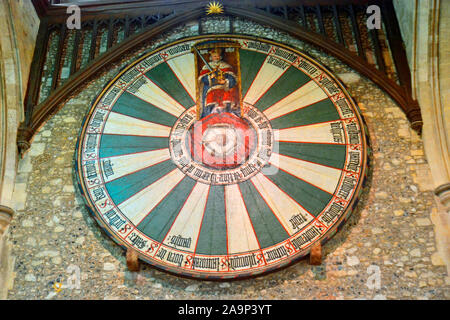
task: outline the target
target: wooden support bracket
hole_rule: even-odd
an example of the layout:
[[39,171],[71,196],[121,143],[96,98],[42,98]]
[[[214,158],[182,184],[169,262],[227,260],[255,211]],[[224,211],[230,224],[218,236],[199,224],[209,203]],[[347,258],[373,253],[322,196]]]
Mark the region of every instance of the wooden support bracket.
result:
[[127,249],[126,258],[127,266],[129,271],[134,272],[135,272],[139,271],[140,267],[140,263],[138,257],[138,253],[136,250],[129,248]]
[[322,261],[322,247],[320,242],[316,242],[312,247],[310,253],[310,264],[313,265],[321,265]]

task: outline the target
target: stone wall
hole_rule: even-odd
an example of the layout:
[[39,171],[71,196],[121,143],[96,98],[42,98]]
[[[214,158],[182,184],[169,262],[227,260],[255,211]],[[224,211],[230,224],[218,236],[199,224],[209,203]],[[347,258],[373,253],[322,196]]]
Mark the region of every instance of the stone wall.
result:
[[[36,136],[30,150],[19,164],[16,189],[17,213],[11,227],[10,241],[14,244],[13,253],[16,257],[14,286],[8,295],[10,299],[279,299],[417,299],[449,299],[448,278],[435,244],[435,232],[429,216],[437,208],[433,198],[429,168],[424,155],[421,139],[410,128],[406,117],[392,100],[372,82],[353,71],[346,65],[315,48],[278,31],[248,21],[236,20],[234,27],[235,33],[244,33],[271,39],[293,46],[318,60],[339,76],[357,102],[368,125],[373,152],[370,178],[357,209],[341,231],[324,246],[324,260],[322,266],[311,266],[304,260],[280,271],[253,279],[231,282],[206,282],[181,278],[156,270],[145,264],[138,273],[127,272],[125,252],[106,236],[85,208],[80,194],[74,182],[74,150],[82,121],[92,102],[104,86],[128,61],[112,66],[110,71],[95,79],[79,94],[66,103],[60,111],[43,126]],[[191,23],[157,39],[141,52],[147,52],[160,45],[188,35],[196,35],[198,31],[197,23]]]

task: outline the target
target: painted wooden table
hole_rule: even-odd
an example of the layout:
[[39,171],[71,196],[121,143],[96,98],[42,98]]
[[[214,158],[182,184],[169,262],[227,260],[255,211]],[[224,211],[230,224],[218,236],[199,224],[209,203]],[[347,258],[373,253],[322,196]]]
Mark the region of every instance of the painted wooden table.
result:
[[139,258],[159,268],[181,275],[209,279],[225,279],[250,276],[278,269],[308,254],[313,244],[328,240],[349,216],[356,203],[367,169],[367,137],[359,111],[345,89],[333,75],[311,58],[286,46],[265,40],[242,36],[210,35],[181,40],[143,56],[131,64],[109,83],[94,102],[84,122],[77,149],[77,168],[79,186],[89,209],[108,235],[125,248],[134,248],[139,254]]

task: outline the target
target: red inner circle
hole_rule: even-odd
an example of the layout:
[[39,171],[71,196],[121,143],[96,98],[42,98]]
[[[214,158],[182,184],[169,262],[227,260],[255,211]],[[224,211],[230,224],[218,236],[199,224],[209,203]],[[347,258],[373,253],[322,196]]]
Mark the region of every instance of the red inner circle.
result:
[[257,137],[255,130],[243,119],[231,113],[216,113],[207,116],[201,120],[196,122],[190,130],[189,142],[192,159],[197,162],[215,169],[228,169],[236,167],[245,162],[256,147]]

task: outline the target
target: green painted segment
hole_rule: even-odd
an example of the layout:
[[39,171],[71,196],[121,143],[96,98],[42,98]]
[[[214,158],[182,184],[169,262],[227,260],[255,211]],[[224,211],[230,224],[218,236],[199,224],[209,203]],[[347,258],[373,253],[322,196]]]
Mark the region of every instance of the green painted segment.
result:
[[329,98],[321,101],[306,107],[297,110],[275,119],[271,120],[271,124],[274,129],[280,129],[323,122],[335,120],[339,120],[340,117],[334,105]]
[[265,60],[268,55],[261,53],[253,51],[240,49],[240,57],[241,79],[241,85],[242,97],[244,97],[257,74]]
[[143,169],[128,175],[123,176],[106,184],[106,188],[115,204],[119,204],[153,183],[168,173],[176,168],[170,159],[165,161]]
[[311,80],[306,74],[299,70],[294,67],[290,67],[270,88],[255,104],[255,106],[262,111],[263,111],[277,102],[290,94]]
[[206,208],[197,244],[196,254],[214,255],[227,255],[227,229],[225,211],[224,186],[216,185],[211,185],[209,193]]
[[124,155],[134,153],[154,150],[156,149],[169,148],[169,143],[168,138],[164,137],[153,137],[137,136],[115,135],[103,134],[101,138],[99,154],[101,158]]
[[[276,174],[266,176],[281,189],[283,190],[298,203],[309,212],[316,217],[332,199],[332,195],[312,185],[289,174],[279,169]],[[269,168],[272,170],[277,170],[274,168]]]
[[270,208],[250,181],[246,181],[239,184],[244,201],[261,248],[266,248],[286,240],[289,236],[288,234]]
[[151,238],[159,242],[162,242],[183,206],[188,196],[195,185],[196,181],[191,178],[186,176],[172,191],[168,193],[166,197],[155,207],[139,225],[138,229]]
[[195,105],[195,103],[189,95],[172,70],[167,63],[161,63],[146,73],[146,76],[149,78],[160,88],[186,108],[189,108]]
[[278,153],[284,155],[299,159],[308,161],[340,169],[344,167],[346,156],[346,146],[344,145],[325,144],[307,143],[283,142],[279,142],[279,148]]
[[113,106],[112,111],[116,112],[133,117],[153,122],[172,127],[177,119],[176,117],[137,97],[128,92],[124,92],[119,98]]

